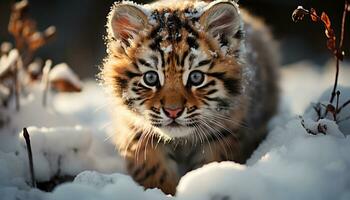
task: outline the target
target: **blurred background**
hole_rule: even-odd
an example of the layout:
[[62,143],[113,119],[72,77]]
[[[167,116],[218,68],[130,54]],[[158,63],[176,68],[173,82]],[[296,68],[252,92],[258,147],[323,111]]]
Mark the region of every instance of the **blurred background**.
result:
[[[43,30],[50,25],[56,26],[57,30],[56,38],[50,43],[39,50],[36,55],[44,59],[52,59],[55,64],[62,62],[66,62],[83,78],[94,78],[106,54],[103,37],[105,33],[106,16],[114,0],[84,0],[74,1],[52,0],[48,1],[36,0],[29,0],[30,6],[30,15],[37,21],[39,30]],[[280,45],[282,60],[284,65],[307,59],[321,65],[327,62],[332,57],[327,49],[322,25],[318,24],[314,24],[308,19],[296,24],[292,21],[291,16],[292,12],[299,4],[308,9],[312,7],[316,9],[320,14],[324,10],[330,17],[337,35],[339,35],[343,5],[343,0],[334,0],[330,1],[320,0],[240,0],[240,5],[263,19],[271,29]],[[8,34],[7,29],[11,7],[15,0],[0,0],[0,42],[7,41],[13,42],[13,38]],[[345,52],[350,53],[349,36],[345,41]],[[350,24],[347,24],[345,35],[349,35],[350,31]],[[152,1],[135,0],[135,2],[142,3],[147,3]]]

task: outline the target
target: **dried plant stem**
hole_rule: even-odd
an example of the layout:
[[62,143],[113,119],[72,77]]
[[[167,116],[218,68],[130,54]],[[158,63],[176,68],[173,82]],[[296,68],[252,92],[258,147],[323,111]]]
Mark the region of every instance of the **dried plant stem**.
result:
[[348,105],[350,104],[350,100],[346,101],[342,106],[340,106],[337,110],[338,113],[344,108]]
[[29,50],[25,50],[27,51],[23,52],[23,65],[25,69],[28,69],[29,64],[30,64],[33,59],[33,54],[35,53]]
[[18,78],[18,70],[17,63],[14,70],[14,78],[15,86],[14,84],[15,89],[14,87],[15,93],[15,101],[16,111],[19,111],[20,109],[20,98],[19,94],[20,96],[19,92],[20,88],[19,90],[20,84]]
[[339,70],[339,63],[340,61],[338,57],[336,56],[335,55],[336,61],[336,69],[335,80],[333,88],[331,95],[330,102],[332,104],[336,95],[337,88],[338,84]]
[[29,133],[28,132],[26,128],[23,128],[23,136],[24,136],[27,147],[28,159],[29,159],[30,175],[32,187],[36,188],[35,174],[34,171],[33,159],[31,146]]
[[51,69],[52,63],[52,61],[51,60],[47,60],[45,63],[45,65],[42,71],[42,82],[44,89],[43,87],[43,92],[42,103],[43,107],[46,107],[47,105],[47,98],[49,90],[50,85],[49,80],[49,74]]
[[342,24],[341,35],[339,47],[340,51],[342,49],[344,40],[345,26],[346,17],[348,10],[349,4],[347,0],[345,0],[344,9],[342,19]]
[[47,105],[47,100],[48,92],[49,84],[47,83],[45,83],[43,92],[42,103],[43,107],[46,107]]
[[343,14],[342,18],[341,33],[340,40],[337,52],[335,52],[336,64],[336,71],[335,80],[331,96],[330,101],[331,105],[333,103],[336,93],[338,84],[339,70],[340,60],[342,60],[343,54],[343,50],[342,52],[344,39],[345,29],[345,25],[346,17],[348,10],[347,10],[349,5],[347,1],[348,0],[345,0]]

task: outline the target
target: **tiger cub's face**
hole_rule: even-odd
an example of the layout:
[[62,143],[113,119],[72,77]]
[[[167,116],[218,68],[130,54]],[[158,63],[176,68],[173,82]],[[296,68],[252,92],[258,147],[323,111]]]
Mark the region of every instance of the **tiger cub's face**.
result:
[[182,2],[168,7],[163,5],[143,6],[137,5],[127,2],[116,4],[111,10],[107,26],[109,39],[108,44],[109,57],[106,61],[102,74],[103,79],[113,90],[113,94],[131,111],[144,118],[150,124],[170,137],[181,137],[211,129],[220,128],[221,122],[227,118],[227,114],[237,107],[235,99],[240,95],[242,87],[240,57],[242,46],[242,38],[241,21],[238,11],[237,5],[228,1],[219,1],[209,4],[204,3]]

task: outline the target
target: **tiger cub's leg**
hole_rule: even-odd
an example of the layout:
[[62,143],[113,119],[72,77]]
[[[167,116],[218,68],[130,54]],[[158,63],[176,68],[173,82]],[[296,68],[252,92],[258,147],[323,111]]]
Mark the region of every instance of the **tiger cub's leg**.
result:
[[154,145],[148,144],[149,145],[135,143],[130,149],[126,157],[128,173],[132,176],[135,181],[146,188],[159,188],[165,193],[174,195],[176,190],[177,185],[179,180],[179,176],[177,172],[177,164],[173,160],[169,158],[167,151],[168,151],[167,147],[163,144]]
[[234,161],[239,163],[243,163],[241,155],[241,152],[238,140],[235,136],[227,136],[223,138],[218,138],[220,137],[210,140],[200,148],[199,148],[197,153],[192,161],[191,166],[191,170],[201,167],[206,164],[213,162],[230,161]]

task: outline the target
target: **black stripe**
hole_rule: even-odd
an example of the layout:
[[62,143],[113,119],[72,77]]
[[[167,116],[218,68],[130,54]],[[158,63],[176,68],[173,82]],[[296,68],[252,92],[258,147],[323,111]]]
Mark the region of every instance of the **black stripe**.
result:
[[242,92],[241,91],[240,81],[236,79],[224,79],[223,81],[226,89],[228,90],[231,95],[238,95]]
[[243,39],[245,36],[245,34],[243,30],[238,30],[234,36],[234,38],[239,39]]
[[177,64],[179,67],[180,63],[180,59],[178,54],[175,54],[176,65]]
[[178,34],[176,33],[179,33],[181,28],[182,28],[182,22],[178,16],[178,14],[176,10],[175,12],[171,13],[171,14],[168,12],[170,15],[167,18],[167,20],[166,25],[168,30],[167,30],[169,34],[168,36],[168,40],[171,42],[180,40],[178,38]]
[[128,80],[118,77],[114,78],[116,79],[116,82],[117,86],[123,90],[127,88]]
[[149,98],[148,99],[144,99],[143,101],[138,104],[141,105],[142,105],[146,102],[152,99]]
[[196,116],[197,116],[201,115],[199,113],[195,113],[190,115],[184,118],[188,119],[191,118],[192,118]]
[[225,74],[225,72],[215,72],[213,73],[207,73],[207,75],[220,79],[223,79]]
[[217,97],[212,98],[208,97],[205,97],[203,98],[209,101],[219,102],[218,103],[217,105],[218,107],[223,109],[224,108],[228,108],[230,106],[229,102],[224,100],[224,99]]
[[209,91],[208,91],[206,95],[210,95],[215,93],[219,90],[215,89],[214,89]]
[[186,113],[189,114],[197,110],[199,108],[196,106],[192,106],[192,107],[188,109],[190,110]]
[[210,86],[214,86],[215,84],[215,80],[212,80],[210,81],[204,85],[196,89],[200,90],[203,89],[204,89]]
[[154,118],[158,119],[162,119],[163,118],[159,116],[152,113],[149,114],[149,115]]
[[209,67],[209,71],[210,70],[214,67],[215,63],[216,62],[212,62]]
[[228,42],[229,43],[225,35],[223,34],[221,34],[219,39],[221,46],[228,46]]
[[184,67],[184,64],[185,60],[187,57],[189,53],[189,52],[190,51],[186,50],[183,55],[181,62],[181,66]]
[[217,102],[218,103],[217,106],[222,109],[227,108],[229,108],[230,105],[228,101],[226,101],[223,99],[218,97],[212,98],[208,97],[204,97],[205,100]]
[[143,89],[139,88],[138,88],[132,87],[132,91],[136,93],[140,92],[138,91]]
[[151,119],[149,120],[152,122],[157,123],[161,123],[161,120]]
[[152,43],[149,45],[149,48],[154,51],[155,51],[159,48],[156,46],[158,46],[156,42]]
[[159,164],[158,162],[157,164],[152,167],[145,172],[145,174],[142,178],[138,179],[138,182],[142,182],[141,183],[148,179],[150,177],[154,175],[157,171],[160,165]]
[[126,106],[130,109],[132,109],[132,107],[134,103],[134,101],[130,99],[123,99],[123,104],[128,105]]
[[125,70],[125,75],[130,79],[134,78],[135,77],[142,76],[142,74],[132,72],[127,70],[126,72]]
[[189,33],[193,33],[191,34],[196,37],[197,39],[199,35],[197,31],[192,28],[188,23],[189,22],[185,22],[183,25],[183,26]]
[[161,175],[159,180],[159,184],[162,185],[165,181],[167,177],[167,175],[166,171],[163,171]]
[[140,173],[141,171],[142,173],[142,169],[143,171],[146,166],[146,163],[143,163],[143,164],[136,168],[137,169],[133,171],[132,174],[135,179],[137,178],[137,177]]
[[159,123],[155,124],[157,123],[151,123],[152,126],[157,127],[161,127],[161,124]]
[[212,97],[205,97],[203,98],[209,101],[212,101],[219,102],[224,100],[218,97],[210,98]]
[[163,69],[165,66],[165,61],[163,49],[162,51],[160,47],[158,50],[160,52],[161,56],[161,63],[162,61],[161,65]]
[[140,68],[136,62],[134,62],[132,63],[134,67],[138,70],[140,70]]
[[148,63],[148,62],[143,59],[138,59],[138,62],[143,65],[147,67],[148,67],[152,68],[151,64]]
[[206,106],[210,106],[209,105],[206,101],[202,99],[202,101]]
[[161,26],[158,26],[153,29],[148,37],[150,39],[154,39],[160,36],[158,35],[160,34],[158,34],[161,28]]
[[198,49],[199,45],[196,39],[197,38],[189,37],[187,39],[187,44],[188,42],[189,48],[191,48]]
[[156,110],[158,109],[154,107],[151,107],[151,110],[157,114],[160,114],[160,111]]
[[225,73],[223,72],[217,72],[215,73],[207,73],[207,75],[212,76],[216,78],[221,79],[224,83],[225,88],[230,92],[228,93],[232,95],[236,95],[240,94],[241,91],[240,80],[231,78],[225,78]]
[[194,127],[198,126],[198,122],[192,122],[194,123],[186,124],[187,127]]
[[157,57],[155,56],[151,56],[151,58],[153,61],[156,68],[157,70],[158,68],[158,62],[159,62]]
[[138,101],[143,99],[143,97],[138,97],[136,98],[129,98],[129,99],[134,101]]
[[134,136],[133,140],[136,141],[137,141],[141,138],[142,134],[142,132],[140,131],[138,132],[134,135]]
[[154,40],[154,42],[149,45],[150,48],[155,51],[155,50],[159,50],[160,48],[160,44],[162,40],[162,37],[161,36],[157,36],[153,38],[150,38]]
[[192,54],[191,54],[189,58],[189,70],[192,68],[193,64],[193,60],[194,60],[196,56]]
[[199,67],[206,65],[212,62],[209,58],[208,60],[204,60],[199,62],[196,68]]

